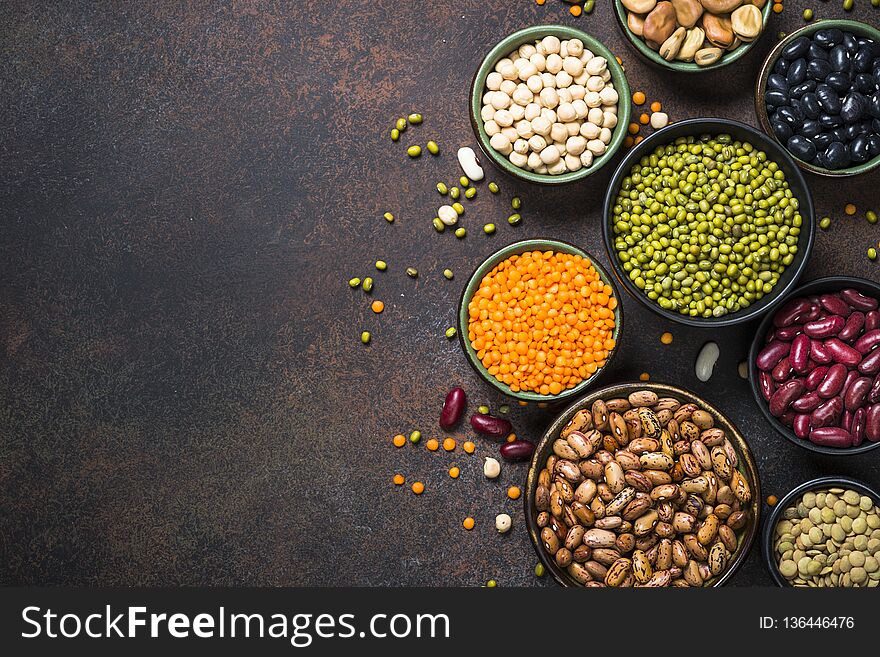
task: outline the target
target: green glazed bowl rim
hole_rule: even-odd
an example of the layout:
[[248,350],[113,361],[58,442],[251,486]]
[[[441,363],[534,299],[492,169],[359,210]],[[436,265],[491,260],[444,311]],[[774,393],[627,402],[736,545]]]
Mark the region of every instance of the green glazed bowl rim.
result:
[[731,52],[725,54],[714,64],[707,66],[700,66],[692,62],[667,61],[655,51],[648,47],[644,40],[631,32],[627,25],[625,8],[620,0],[614,0],[615,13],[617,17],[619,26],[630,44],[641,54],[657,66],[678,72],[691,74],[709,71],[721,68],[736,61],[745,55],[760,38],[766,33],[772,5],[771,0],[767,1],[762,11],[763,19],[763,27],[761,32],[753,41],[744,43]]
[[763,99],[768,78],[782,51],[790,42],[802,36],[808,36],[821,29],[836,28],[852,32],[860,36],[872,37],[880,44],[880,31],[864,22],[843,19],[823,19],[799,28],[780,41],[768,54],[762,66],[756,83],[755,94],[755,106],[756,116],[763,131],[789,153],[799,168],[814,174],[827,177],[848,177],[866,173],[880,166],[880,154],[870,160],[857,166],[834,170],[826,169],[804,161],[791,154],[787,147],[776,136],[772,129]]
[[[499,249],[486,258],[475,270],[469,278],[463,290],[459,304],[458,321],[458,334],[462,348],[470,365],[487,382],[500,392],[519,401],[546,403],[555,403],[569,399],[582,393],[598,379],[608,368],[612,360],[620,348],[620,338],[623,322],[622,299],[615,281],[593,255],[574,245],[560,240],[544,238],[534,238],[515,242]],[[530,251],[547,251],[550,250],[579,255],[590,261],[602,280],[611,287],[618,304],[614,311],[615,321],[615,328],[612,334],[616,344],[607,357],[605,365],[597,370],[592,376],[575,386],[556,395],[545,395],[529,391],[512,391],[508,385],[498,380],[489,373],[478,357],[468,338],[468,305],[483,278],[498,264],[510,256]]]
[[[524,28],[509,35],[496,44],[483,59],[472,80],[470,95],[470,116],[472,128],[482,153],[503,172],[515,178],[533,183],[549,185],[560,185],[584,179],[600,169],[611,160],[621,146],[626,136],[631,114],[630,91],[624,70],[608,47],[592,36],[578,29],[558,24],[548,24]],[[606,58],[614,86],[619,96],[618,109],[618,122],[612,133],[612,138],[604,154],[594,160],[590,167],[559,175],[539,174],[517,167],[491,147],[480,116],[486,78],[498,61],[523,44],[533,42],[550,34],[565,39],[578,38],[595,54]]]
[[529,535],[538,557],[559,584],[566,587],[581,587],[549,555],[541,543],[535,510],[535,494],[541,469],[552,451],[552,445],[562,429],[578,410],[591,407],[594,400],[624,397],[637,390],[652,390],[661,397],[672,397],[683,403],[696,403],[715,416],[716,425],[723,429],[733,444],[740,459],[738,470],[746,477],[752,493],[748,508],[752,513],[751,523],[743,534],[725,572],[709,581],[711,587],[722,586],[732,578],[746,559],[760,531],[762,508],[762,499],[759,470],[754,455],[748,441],[729,417],[699,395],[682,387],[656,382],[625,381],[607,386],[592,391],[563,410],[548,427],[537,444],[530,463],[524,498],[525,517]]

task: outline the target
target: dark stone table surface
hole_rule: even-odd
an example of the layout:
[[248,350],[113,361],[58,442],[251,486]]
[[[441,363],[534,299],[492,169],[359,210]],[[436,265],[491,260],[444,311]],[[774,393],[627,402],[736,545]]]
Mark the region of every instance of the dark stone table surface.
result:
[[[687,78],[648,68],[623,40],[608,0],[599,0],[594,14],[574,19],[557,0],[422,2],[366,1],[125,3],[13,2],[0,6],[0,501],[0,584],[479,585],[493,577],[502,585],[550,585],[531,574],[537,558],[526,534],[521,503],[505,500],[506,485],[523,483],[526,465],[507,466],[495,483],[483,479],[480,462],[496,448],[480,439],[476,455],[431,453],[421,446],[393,449],[391,435],[416,429],[442,438],[435,419],[449,385],[464,385],[472,401],[497,407],[505,401],[477,378],[443,330],[453,324],[459,294],[469,272],[494,249],[521,238],[545,236],[575,241],[607,264],[600,233],[600,206],[613,166],[565,189],[540,189],[487,172],[503,189],[494,197],[483,186],[464,217],[467,239],[434,233],[435,182],[459,176],[454,151],[474,142],[466,110],[467,87],[482,55],[504,35],[528,25],[559,22],[600,36],[624,61],[631,86],[662,102],[673,120],[702,116],[732,117],[754,124],[753,86],[760,63],[778,36],[804,23],[794,2],[770,21],[769,32],[738,65]],[[780,494],[813,475],[841,472],[880,486],[876,453],[857,458],[820,458],[781,439],[762,418],[735,367],[744,358],[754,324],[712,333],[668,324],[625,296],[625,339],[606,381],[632,379],[642,373],[690,388],[723,408],[752,442],[766,494]],[[880,269],[864,255],[880,233],[862,217],[878,201],[879,172],[842,181],[809,177],[818,215],[834,217],[833,229],[820,233],[805,279],[835,273],[880,279]],[[537,438],[554,411],[514,406],[510,415],[519,436]],[[704,385],[692,374],[696,352],[710,338],[722,345],[716,374]],[[838,3],[814,3],[817,17],[854,17],[877,24],[880,14],[861,0],[848,16]],[[733,585],[770,585],[756,545]],[[394,145],[387,136],[394,118],[420,110],[426,121]],[[367,296],[346,286],[349,278],[370,275],[377,281],[372,296],[387,303],[382,316],[372,314]],[[433,138],[441,145],[441,158],[407,159],[404,146]],[[504,222],[512,194],[523,197],[524,221],[514,229]],[[390,482],[397,471],[428,486],[420,498]],[[513,531],[500,537],[492,521],[503,510],[513,515]],[[500,226],[490,238],[479,229],[489,220]],[[445,474],[452,463],[463,469],[458,481]],[[855,218],[842,214],[847,201],[859,206]],[[671,347],[658,342],[666,329],[675,334]],[[470,533],[460,523],[468,514],[478,522]],[[358,338],[364,328],[374,335],[368,348]],[[420,269],[418,281],[404,275],[408,265]],[[372,270],[378,258],[388,261],[388,272]],[[451,282],[440,275],[447,266],[457,273]],[[392,226],[381,218],[386,210],[398,217]]]

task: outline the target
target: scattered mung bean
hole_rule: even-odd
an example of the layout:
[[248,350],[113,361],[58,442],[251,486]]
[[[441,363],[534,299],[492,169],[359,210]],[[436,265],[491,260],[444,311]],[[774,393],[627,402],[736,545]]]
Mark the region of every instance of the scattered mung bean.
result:
[[458,199],[460,195],[460,191],[458,187],[454,186],[449,190],[450,195],[453,200]]
[[348,283],[350,287],[354,289],[358,288],[361,284],[361,279],[357,277],[355,277],[350,279]]
[[413,278],[417,278],[418,276],[418,270],[413,267],[409,267],[406,269],[406,273],[409,277]]
[[466,235],[467,233],[465,228],[464,227],[460,227],[455,230],[455,235],[457,238],[462,239],[467,236]]
[[455,337],[457,333],[457,329],[454,327],[449,327],[445,332],[445,336],[450,339],[451,339]]
[[499,192],[499,186],[493,181],[488,184],[488,188],[491,193],[496,194]]
[[465,176],[464,175],[459,178],[459,183],[463,189],[469,187],[470,183],[469,179]]
[[446,195],[447,194],[449,190],[446,184],[442,182],[438,182],[436,187],[437,187],[438,192],[442,195]]
[[427,149],[429,153],[435,156],[439,155],[440,150],[438,145],[434,140],[429,140],[426,145]]
[[420,156],[422,151],[421,152],[421,147],[417,145],[413,145],[408,148],[407,151],[408,156],[412,158],[416,158]]
[[511,201],[511,205],[514,210],[519,210],[521,207],[521,200],[518,196],[514,196]]
[[400,132],[404,132],[406,130],[407,124],[406,119],[402,118],[398,118],[395,125],[396,129]]
[[495,225],[492,223],[488,223],[484,225],[483,230],[485,234],[490,235],[494,233],[496,229]]
[[371,339],[371,333],[368,331],[363,331],[361,334],[361,342],[366,345],[370,343]]
[[452,204],[453,209],[455,210],[458,215],[462,215],[465,213],[465,209],[463,205],[461,203],[457,202]]
[[393,223],[395,218],[393,214],[390,212],[386,212],[383,216],[389,223]]
[[418,113],[412,113],[408,115],[407,119],[410,124],[415,125],[421,124],[423,122],[423,118],[422,114]]
[[515,213],[510,215],[507,220],[509,224],[513,226],[518,225],[521,221],[522,217],[519,213]]
[[478,408],[478,412],[481,414],[487,415],[490,413],[490,409],[488,405],[480,405]]
[[452,270],[448,268],[447,268],[442,271],[444,277],[448,280],[452,280],[454,278],[454,274]]
[[390,132],[390,134],[392,141],[398,141],[400,137],[400,131],[396,128],[392,128]]
[[819,222],[819,227],[824,230],[826,230],[830,227],[831,223],[831,221],[830,217],[825,216],[827,217],[822,217]]
[[436,231],[442,233],[445,229],[445,225],[443,221],[442,221],[440,217],[436,217],[431,221]]
[[474,187],[469,187],[465,192],[465,197],[468,199],[473,199],[477,194],[477,189]]
[[415,444],[419,444],[418,443],[421,439],[421,435],[420,431],[416,430],[415,430],[413,431],[412,431],[409,438],[411,443]]
[[364,292],[370,293],[373,288],[373,279],[370,277],[366,277],[363,281],[362,288]]
[[387,268],[387,264],[385,261],[381,260],[377,260],[375,264],[376,269],[380,271],[385,271]]

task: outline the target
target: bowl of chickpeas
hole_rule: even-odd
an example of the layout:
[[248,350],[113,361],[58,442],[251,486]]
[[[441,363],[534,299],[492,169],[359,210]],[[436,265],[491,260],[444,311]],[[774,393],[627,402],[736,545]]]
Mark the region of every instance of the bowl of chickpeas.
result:
[[559,240],[531,239],[513,243],[496,251],[477,267],[464,288],[459,307],[459,337],[467,360],[482,379],[504,394],[521,402],[551,403],[569,399],[580,394],[599,379],[617,352],[623,320],[619,292],[613,279],[591,255],[574,245]]
[[540,25],[518,31],[508,36],[491,49],[478,68],[471,86],[471,123],[482,154],[502,171],[520,180],[547,185],[563,184],[586,178],[610,161],[625,139],[630,117],[630,90],[622,67],[612,52],[597,39],[577,29],[559,25]]

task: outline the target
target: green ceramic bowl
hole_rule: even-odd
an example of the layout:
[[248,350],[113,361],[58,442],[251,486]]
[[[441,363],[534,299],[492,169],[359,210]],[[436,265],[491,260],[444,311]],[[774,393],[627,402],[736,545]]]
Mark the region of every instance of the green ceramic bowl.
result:
[[[513,243],[498,250],[481,263],[470,277],[463,291],[459,305],[458,322],[458,334],[464,352],[469,363],[484,380],[502,393],[519,401],[546,403],[556,403],[579,395],[595,383],[609,366],[614,356],[619,349],[623,318],[620,292],[614,280],[591,254],[573,245],[563,241],[548,239],[531,239]],[[534,392],[514,391],[490,374],[479,358],[468,337],[468,304],[479,287],[481,281],[495,266],[510,256],[536,250],[541,251],[551,251],[580,255],[591,262],[602,280],[612,288],[614,296],[618,302],[615,312],[615,328],[613,334],[616,344],[606,360],[606,364],[591,376],[574,387],[555,395],[544,395]]]
[[[777,138],[772,129],[763,98],[769,76],[772,72],[782,50],[792,41],[801,36],[810,36],[820,29],[837,28],[864,37],[869,37],[880,43],[880,30],[861,22],[848,20],[828,19],[809,24],[793,32],[775,46],[768,55],[763,64],[757,82],[755,92],[755,108],[758,121],[763,131],[783,147],[787,149]],[[801,160],[792,155],[792,158],[801,169],[819,175],[829,177],[848,177],[868,172],[880,166],[880,155],[860,165],[843,169],[829,170]]]
[[630,31],[627,25],[627,11],[620,0],[614,0],[614,6],[619,26],[629,42],[638,52],[650,62],[657,66],[683,73],[699,73],[721,68],[734,62],[744,56],[752,47],[767,31],[767,24],[771,11],[772,0],[767,1],[762,11],[764,28],[755,40],[741,45],[733,51],[725,53],[714,65],[700,66],[692,62],[672,61],[667,61],[655,51],[648,47],[644,40]]
[[[494,46],[481,63],[472,81],[470,96],[470,115],[472,127],[482,153],[500,169],[512,177],[537,184],[556,185],[584,179],[600,169],[611,160],[624,141],[630,118],[631,107],[629,102],[630,90],[623,69],[612,52],[595,38],[582,31],[562,25],[539,25],[520,30],[508,36]],[[554,35],[563,40],[577,38],[583,42],[585,47],[595,54],[606,58],[614,87],[620,98],[618,106],[618,123],[613,131],[611,141],[603,155],[595,159],[590,167],[559,175],[539,174],[515,166],[505,157],[491,147],[480,114],[487,75],[493,71],[497,62],[525,43],[533,43],[548,35]]]

